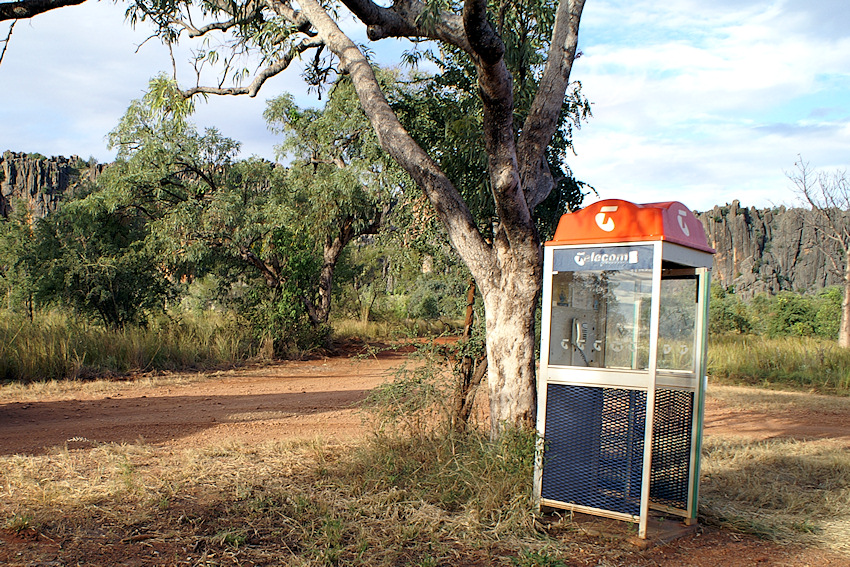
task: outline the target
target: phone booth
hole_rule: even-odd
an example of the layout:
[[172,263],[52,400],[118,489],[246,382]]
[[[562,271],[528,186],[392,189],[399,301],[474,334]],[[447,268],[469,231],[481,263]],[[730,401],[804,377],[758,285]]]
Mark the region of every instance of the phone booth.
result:
[[703,226],[688,208],[677,202],[637,205],[623,200],[603,200],[561,218],[553,240],[545,244],[537,428],[540,439],[535,474],[535,494],[541,507],[570,510],[638,523],[638,536],[645,539],[650,510],[682,517],[688,525],[696,522],[700,454],[705,385],[706,345],[710,274],[714,250],[708,246]]

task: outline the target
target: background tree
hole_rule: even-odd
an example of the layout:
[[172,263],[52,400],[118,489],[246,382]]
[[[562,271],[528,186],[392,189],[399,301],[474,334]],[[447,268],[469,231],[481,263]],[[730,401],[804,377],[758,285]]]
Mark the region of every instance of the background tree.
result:
[[342,77],[333,86],[324,109],[302,109],[296,106],[291,95],[285,94],[269,101],[265,116],[272,130],[285,135],[285,141],[277,147],[279,157],[290,162],[284,176],[289,198],[290,224],[301,223],[314,237],[321,247],[321,267],[317,284],[317,300],[307,305],[312,320],[318,324],[327,323],[331,306],[334,271],[346,246],[357,237],[378,232],[391,208],[393,194],[406,179],[381,149],[363,112],[359,109],[354,89],[347,77]]
[[33,318],[34,302],[34,291],[28,268],[27,258],[33,242],[33,219],[31,213],[23,203],[19,202],[13,205],[12,212],[8,218],[0,219],[0,288],[5,297],[5,308],[14,311],[24,311],[31,320]]
[[253,288],[239,297],[260,332],[270,332],[281,347],[305,319],[315,332],[304,335],[307,342],[328,334],[326,327],[331,306],[333,272],[344,247],[356,236],[377,230],[386,211],[384,183],[390,176],[368,153],[380,151],[370,139],[364,115],[340,110],[352,104],[337,100],[353,94],[350,85],[332,89],[325,111],[298,109],[287,96],[271,102],[267,113],[270,123],[287,136],[281,150],[295,158],[288,169],[259,159],[235,160],[240,145],[210,128],[201,134],[186,120],[191,108],[166,78],[155,79],[145,99],[133,102],[117,128],[110,134],[110,142],[118,148],[118,158],[102,177],[117,207],[138,209],[151,219],[151,234],[175,274],[195,277],[216,269],[226,282],[234,282],[250,273],[264,281],[269,293]]
[[[266,80],[287,68],[293,60],[311,51],[307,80],[318,86],[333,72],[347,73],[383,148],[416,182],[432,204],[453,245],[477,282],[485,304],[490,408],[494,435],[505,425],[533,426],[536,407],[534,315],[541,287],[541,246],[533,212],[551,193],[556,183],[545,155],[559,126],[578,38],[578,27],[585,0],[563,0],[557,3],[535,2],[438,1],[400,0],[385,8],[369,0],[344,0],[341,4],[302,0],[295,4],[287,0],[274,0],[192,5],[192,0],[178,0],[166,3],[137,0],[128,11],[132,22],[152,19],[164,41],[175,42],[183,33],[195,38],[225,32],[234,50],[225,55],[198,53],[197,66],[216,59],[223,63],[228,79],[231,69],[238,69],[236,85],[192,86],[182,92],[187,98],[197,94],[256,95]],[[366,26],[370,41],[393,37],[438,41],[459,51],[474,69],[481,105],[481,136],[485,153],[495,221],[491,229],[483,233],[457,184],[410,134],[391,107],[366,55],[339,27],[343,4]],[[514,84],[506,54],[506,29],[498,24],[511,5],[525,18],[524,27],[541,38],[539,50],[544,53],[530,75],[535,83],[526,112],[518,115]],[[249,78],[237,62],[246,51],[256,52],[262,58],[261,69]],[[209,17],[202,26],[197,20],[197,12]]]
[[34,292],[35,303],[42,305],[56,303],[71,306],[82,314],[98,316],[107,327],[121,328],[130,323],[143,323],[149,314],[162,311],[171,293],[171,286],[161,269],[155,253],[148,248],[145,241],[147,230],[145,220],[130,209],[113,210],[97,193],[65,203],[55,212],[36,221],[28,249],[22,258]]
[[808,164],[800,159],[796,164],[796,171],[788,174],[789,179],[793,182],[798,192],[816,214],[816,230],[822,239],[837,242],[843,251],[843,258],[835,258],[828,254],[834,270],[842,274],[844,285],[844,292],[838,336],[839,345],[850,349],[850,184],[845,171],[815,173]]

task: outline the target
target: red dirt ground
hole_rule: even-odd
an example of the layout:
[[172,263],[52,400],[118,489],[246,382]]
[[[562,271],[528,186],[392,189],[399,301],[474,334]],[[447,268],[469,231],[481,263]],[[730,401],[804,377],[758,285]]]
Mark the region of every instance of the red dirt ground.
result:
[[[392,377],[392,369],[403,364],[405,354],[388,350],[375,356],[325,358],[222,372],[216,379],[177,385],[146,385],[139,383],[101,393],[82,390],[0,404],[0,454],[41,454],[53,447],[86,448],[92,443],[134,442],[181,447],[217,444],[227,440],[254,442],[305,438],[341,441],[353,439],[366,432],[355,406],[372,388]],[[703,526],[698,534],[641,553],[640,565],[721,567],[745,565],[850,567],[850,558],[820,550],[792,548]],[[765,415],[752,412],[740,413],[713,401],[706,407],[706,435],[733,434],[762,439],[777,437],[850,439],[850,413],[812,417],[802,414]],[[6,529],[0,532],[0,548],[9,551],[29,543]]]

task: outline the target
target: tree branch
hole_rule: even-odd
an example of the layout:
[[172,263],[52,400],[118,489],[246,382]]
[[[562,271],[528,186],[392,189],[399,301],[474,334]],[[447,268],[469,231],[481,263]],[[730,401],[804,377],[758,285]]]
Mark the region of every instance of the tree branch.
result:
[[6,2],[0,3],[0,21],[22,19],[26,19],[54,9],[81,4],[87,0],[21,0],[17,2]]
[[1,65],[9,44],[14,28],[18,20],[13,20],[9,28],[6,39],[1,43],[5,44],[3,46],[2,52],[0,52],[0,63]]
[[280,272],[275,266],[265,262],[246,247],[241,247],[240,254],[241,258],[251,265],[258,269],[264,277],[269,287],[275,288],[281,286]]
[[474,275],[482,281],[491,277],[490,249],[482,237],[468,208],[456,188],[435,163],[402,126],[383,94],[369,62],[360,50],[343,32],[316,0],[300,0],[301,7],[329,48],[340,60],[343,67],[350,75],[362,107],[374,129],[382,148],[405,169],[417,183],[431,202],[456,248],[469,262],[469,266]]
[[181,19],[173,19],[169,20],[170,23],[179,25],[189,32],[189,37],[191,38],[203,36],[211,31],[225,31],[247,21],[251,16],[239,19],[234,18],[224,22],[216,22],[208,24],[200,28],[196,28],[192,24]]
[[579,23],[585,0],[560,0],[552,33],[548,57],[538,90],[522,128],[518,143],[518,158],[520,165],[520,174],[529,208],[532,210],[548,196],[554,186],[554,182],[545,164],[545,151],[558,127],[559,115],[569,83],[569,79],[577,48]]
[[371,0],[341,0],[367,27],[367,37],[373,41],[391,37],[422,38],[441,40],[456,46],[469,53],[473,51],[466,38],[461,17],[456,14],[441,10],[436,18],[428,18],[426,13],[427,5],[419,0],[395,0],[391,8],[380,7]]
[[507,240],[506,246],[499,246],[503,251],[511,250],[519,254],[540,254],[535,241],[536,228],[526,202],[519,172],[513,123],[514,102],[512,78],[504,60],[504,45],[487,18],[487,0],[467,0],[464,5],[463,19],[467,37],[477,56],[476,66],[483,110],[483,133],[489,161],[488,168],[496,208],[500,221],[498,233]]
[[298,45],[293,47],[286,55],[259,72],[250,85],[243,87],[212,87],[198,86],[180,91],[185,99],[197,94],[236,95],[247,95],[254,98],[266,81],[287,69],[296,56],[309,49],[321,47],[325,43],[319,38],[305,38]]
[[176,24],[186,29],[189,33],[189,37],[200,37],[212,31],[226,31],[236,26],[249,22],[258,16],[263,6],[252,0],[246,3],[241,10],[238,5],[218,0],[212,2],[220,11],[230,16],[230,20],[219,22],[213,22],[200,28],[195,27],[191,22],[191,15],[188,22],[184,19],[176,18],[169,20],[169,23]]
[[463,10],[463,22],[465,33],[474,53],[486,64],[493,65],[502,60],[505,50],[504,44],[490,23],[487,16],[487,0],[465,0]]

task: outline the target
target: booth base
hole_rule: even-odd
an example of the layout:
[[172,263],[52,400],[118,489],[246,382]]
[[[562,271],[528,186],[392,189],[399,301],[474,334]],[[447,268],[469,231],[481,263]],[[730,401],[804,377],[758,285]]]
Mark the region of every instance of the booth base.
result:
[[622,540],[631,544],[640,549],[647,549],[659,545],[663,545],[682,538],[690,536],[698,531],[699,525],[695,522],[688,525],[684,519],[659,513],[650,515],[647,524],[647,539],[640,539],[637,534],[638,524],[581,513],[560,511],[556,514],[550,513],[555,511],[550,509],[548,513],[541,518],[542,522],[554,528],[561,527],[567,529],[571,528],[589,536]]

